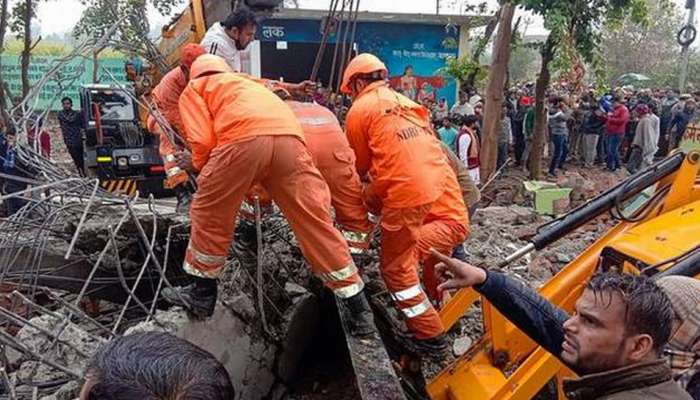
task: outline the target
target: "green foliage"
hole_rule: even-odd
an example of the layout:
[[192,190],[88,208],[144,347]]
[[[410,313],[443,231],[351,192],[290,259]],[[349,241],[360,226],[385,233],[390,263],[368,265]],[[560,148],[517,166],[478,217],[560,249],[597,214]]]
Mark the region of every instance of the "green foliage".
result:
[[[24,21],[26,13],[27,7],[27,1],[19,1],[14,4],[10,13],[9,26],[11,32],[14,33],[17,38],[23,38],[24,34]],[[38,0],[31,1],[32,8],[31,13],[31,18],[35,18]]]
[[601,82],[611,82],[620,75],[631,72],[644,74],[651,78],[650,85],[655,86],[667,86],[676,87],[678,83],[680,48],[676,41],[676,34],[679,28],[685,24],[684,18],[678,7],[671,0],[645,0],[648,16],[645,20],[640,22],[629,15],[615,23],[606,23],[602,29],[602,38],[600,53],[606,55],[603,71],[601,75]]
[[163,15],[169,15],[174,7],[182,3],[182,0],[80,0],[86,7],[78,23],[74,28],[73,34],[76,38],[85,37],[101,37],[118,22],[121,21],[116,32],[116,40],[122,44],[121,48],[127,51],[133,51],[132,47],[139,48],[141,43],[148,38],[150,28],[147,17],[147,5],[151,5]]
[[487,78],[488,74],[488,66],[483,66],[475,62],[468,57],[463,57],[459,58],[455,57],[448,57],[446,60],[445,66],[439,69],[438,73],[446,77],[452,78],[460,82],[465,82],[473,74],[475,74],[475,83],[478,84]]
[[555,58],[554,67],[564,70],[570,66],[575,54],[579,55],[590,64],[599,66],[601,62],[599,50],[602,36],[601,26],[618,24],[626,18],[640,24],[647,23],[649,16],[647,0],[518,0],[519,4],[524,8],[542,16],[544,20],[544,25],[550,32],[549,38],[554,47],[555,55],[558,49],[560,54]]

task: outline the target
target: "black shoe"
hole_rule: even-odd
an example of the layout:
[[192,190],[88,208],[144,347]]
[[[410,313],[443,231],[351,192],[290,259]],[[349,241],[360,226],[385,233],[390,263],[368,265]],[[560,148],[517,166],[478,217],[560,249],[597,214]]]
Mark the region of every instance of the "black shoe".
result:
[[178,185],[174,190],[175,190],[177,201],[176,209],[175,210],[177,214],[189,214],[190,207],[192,200],[192,193],[186,188],[182,185]]
[[345,316],[350,323],[351,335],[358,337],[367,336],[376,332],[376,327],[374,323],[374,316],[367,300],[363,292],[361,292],[349,298],[341,300],[346,308],[347,312]]
[[187,310],[196,318],[203,319],[211,316],[215,309],[218,291],[216,279],[207,279],[195,277],[195,282],[185,287],[167,287],[160,292],[165,300],[174,305],[181,306]]
[[449,356],[449,347],[444,334],[443,334],[436,337],[428,339],[418,339],[411,337],[401,337],[403,344],[407,351],[422,358],[424,357],[432,360],[439,361],[443,360]]

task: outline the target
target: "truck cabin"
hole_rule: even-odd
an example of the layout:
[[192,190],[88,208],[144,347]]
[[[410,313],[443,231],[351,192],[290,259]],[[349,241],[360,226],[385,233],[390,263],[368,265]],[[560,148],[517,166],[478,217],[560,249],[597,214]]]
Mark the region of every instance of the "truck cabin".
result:
[[137,105],[124,89],[105,85],[90,85],[81,88],[81,108],[86,111],[83,114],[85,119],[84,124],[86,128],[86,141],[88,146],[104,145],[114,147],[138,147],[143,146],[144,136],[140,129]]

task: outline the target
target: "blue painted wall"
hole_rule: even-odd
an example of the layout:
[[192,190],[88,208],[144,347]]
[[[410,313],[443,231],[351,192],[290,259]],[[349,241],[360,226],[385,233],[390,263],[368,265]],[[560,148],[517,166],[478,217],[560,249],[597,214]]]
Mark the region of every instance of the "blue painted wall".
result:
[[[414,74],[418,79],[419,85],[423,82],[438,86],[442,83],[443,88],[437,88],[437,98],[445,97],[450,105],[455,101],[456,86],[454,80],[443,80],[436,71],[444,66],[445,58],[458,55],[457,44],[459,40],[459,27],[448,27],[436,25],[370,22],[358,22],[355,37],[359,52],[370,52],[382,59],[387,66],[394,85],[398,85],[398,80],[407,65],[413,66]],[[258,38],[262,41],[272,42],[277,41],[319,43],[322,37],[320,20],[294,20],[268,19],[263,22],[258,32]],[[328,41],[335,43],[337,37],[331,36]]]

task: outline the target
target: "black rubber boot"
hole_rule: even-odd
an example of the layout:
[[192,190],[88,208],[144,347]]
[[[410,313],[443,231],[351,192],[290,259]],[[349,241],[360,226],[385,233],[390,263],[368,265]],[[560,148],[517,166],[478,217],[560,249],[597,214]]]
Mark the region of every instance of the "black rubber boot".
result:
[[449,354],[449,347],[444,334],[433,338],[425,339],[417,339],[417,338],[405,335],[397,335],[398,340],[402,344],[406,351],[416,356],[438,362],[444,360]]
[[342,300],[348,311],[347,317],[351,326],[351,336],[367,336],[376,332],[376,327],[374,323],[374,316],[363,291],[351,297]]
[[209,317],[213,314],[216,304],[218,290],[216,279],[206,279],[197,277],[193,277],[194,283],[184,287],[165,288],[160,292],[165,300],[174,305],[181,306],[190,312],[194,317],[202,319]]
[[193,196],[191,191],[184,185],[177,185],[174,189],[177,198],[176,213],[179,214],[188,214],[189,212]]

